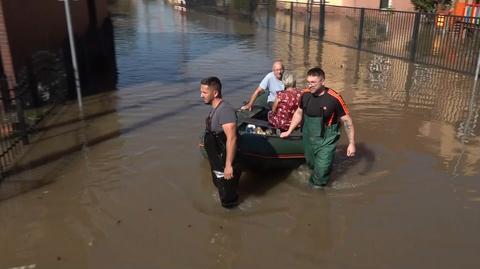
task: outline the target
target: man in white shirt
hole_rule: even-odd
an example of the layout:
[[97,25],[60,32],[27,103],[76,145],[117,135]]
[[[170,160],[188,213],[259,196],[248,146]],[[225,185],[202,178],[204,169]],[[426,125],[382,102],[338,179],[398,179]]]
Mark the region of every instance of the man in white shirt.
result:
[[267,91],[268,94],[267,101],[270,107],[275,100],[277,92],[284,90],[284,85],[282,81],[283,74],[284,72],[284,68],[283,64],[281,60],[278,60],[273,63],[272,68],[272,72],[268,73],[261,82],[260,84],[253,93],[248,103],[241,107],[242,110],[251,110],[259,94],[264,91]]

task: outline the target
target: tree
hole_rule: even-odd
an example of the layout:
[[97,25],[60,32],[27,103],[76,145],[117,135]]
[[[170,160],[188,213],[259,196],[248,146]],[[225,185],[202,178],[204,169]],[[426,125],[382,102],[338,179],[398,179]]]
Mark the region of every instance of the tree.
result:
[[451,5],[452,1],[453,0],[411,0],[412,3],[417,11],[422,12],[426,12],[431,13],[435,12],[437,5],[443,5],[441,6]]

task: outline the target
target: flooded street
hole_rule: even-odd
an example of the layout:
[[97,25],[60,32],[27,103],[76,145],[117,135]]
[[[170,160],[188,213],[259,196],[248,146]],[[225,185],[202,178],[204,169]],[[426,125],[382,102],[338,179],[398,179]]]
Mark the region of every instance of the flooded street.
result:
[[[83,150],[66,154],[61,158],[16,175],[21,180],[35,176],[37,170],[43,170],[46,184],[0,202],[0,268],[112,268],[437,268],[479,268],[480,230],[480,128],[478,122],[480,101],[471,76],[359,51],[260,27],[265,22],[257,18],[250,20],[190,10],[183,14],[165,1],[112,1],[110,8],[114,27],[118,74],[118,91],[86,98],[86,123],[74,130],[92,141]],[[241,203],[238,209],[226,210],[219,205],[216,190],[211,181],[208,163],[202,157],[197,146],[209,107],[203,104],[199,95],[199,80],[213,74],[222,80],[224,98],[237,108],[251,95],[275,59],[283,59],[287,70],[295,74],[299,85],[304,85],[306,71],[313,66],[322,66],[326,73],[326,85],[340,92],[349,106],[356,129],[357,155],[353,160],[345,156],[346,136],[343,131],[334,165],[332,186],[322,191],[308,187],[308,171],[304,166],[289,172],[256,173],[249,170],[242,176],[240,186]]]

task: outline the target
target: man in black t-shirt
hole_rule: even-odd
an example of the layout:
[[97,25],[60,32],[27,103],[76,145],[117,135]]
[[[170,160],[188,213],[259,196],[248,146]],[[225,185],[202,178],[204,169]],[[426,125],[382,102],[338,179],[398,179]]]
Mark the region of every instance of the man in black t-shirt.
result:
[[222,206],[226,208],[231,208],[237,206],[238,202],[237,190],[240,176],[240,172],[237,168],[234,162],[237,145],[236,113],[232,106],[222,100],[222,95],[221,90],[222,86],[220,80],[216,77],[209,77],[201,81],[200,92],[201,97],[204,103],[211,106],[212,108],[206,120],[206,124],[204,138],[204,147],[210,163],[213,183],[217,187]]
[[309,182],[315,186],[326,186],[329,180],[331,168],[337,143],[340,136],[339,131],[339,120],[343,123],[349,142],[347,149],[347,156],[354,156],[356,151],[354,137],[354,127],[347,107],[341,96],[335,91],[324,86],[325,74],[321,68],[317,67],[308,70],[307,75],[308,87],[309,91],[302,96],[299,106],[294,115],[288,131],[281,133],[280,138],[288,137],[295,127],[303,121],[303,134],[304,154],[308,165],[314,170]]

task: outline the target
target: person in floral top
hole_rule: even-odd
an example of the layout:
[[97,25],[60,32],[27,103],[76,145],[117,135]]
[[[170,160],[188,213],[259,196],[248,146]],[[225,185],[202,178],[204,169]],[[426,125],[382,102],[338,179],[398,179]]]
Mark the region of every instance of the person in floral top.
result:
[[297,109],[302,93],[302,91],[296,88],[295,89],[296,82],[292,74],[284,74],[283,79],[282,79],[285,86],[285,90],[278,92],[275,100],[272,107],[272,111],[269,112],[268,116],[268,120],[270,124],[274,128],[279,129],[282,131],[288,130],[294,113]]

